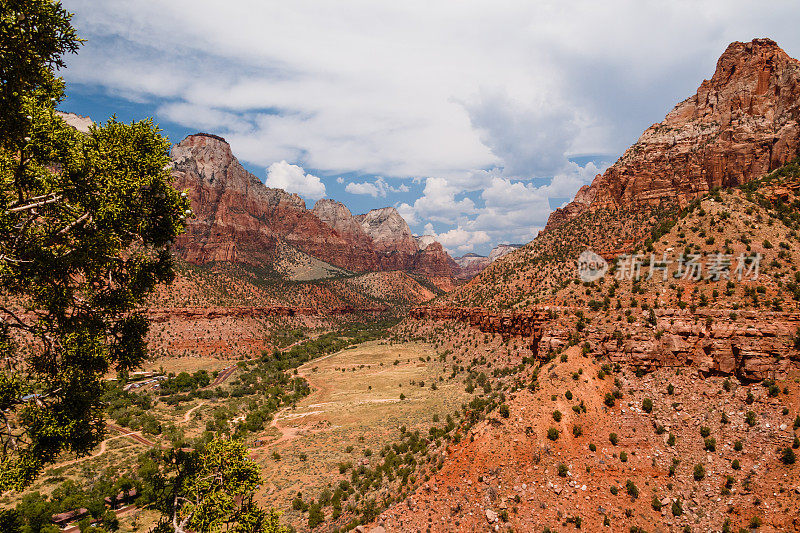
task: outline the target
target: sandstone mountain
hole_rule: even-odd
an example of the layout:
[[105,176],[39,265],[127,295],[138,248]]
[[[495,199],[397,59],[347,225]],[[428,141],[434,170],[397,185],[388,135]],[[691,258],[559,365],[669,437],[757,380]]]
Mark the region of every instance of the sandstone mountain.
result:
[[642,208],[677,204],[681,206],[717,187],[727,187],[742,184],[776,169],[794,157],[800,145],[800,62],[790,57],[771,39],[755,39],[750,43],[732,42],[719,59],[712,78],[702,82],[696,93],[677,105],[661,123],[652,125],[604,174],[597,176],[591,185],[581,188],[572,202],[551,214],[545,232],[586,211],[604,208]]
[[479,273],[496,260],[523,246],[522,244],[500,244],[491,250],[489,256],[483,256],[473,253],[469,253],[459,257],[453,259],[459,267],[458,277],[464,279],[470,279]]
[[407,224],[394,207],[388,207],[373,210],[357,217],[365,233],[371,237],[377,249],[384,252],[398,251],[404,253],[413,254],[419,249]]
[[394,208],[382,208],[354,218],[344,205],[331,200],[320,200],[311,211],[299,196],[265,186],[258,178],[245,170],[234,156],[228,143],[220,137],[208,134],[196,134],[188,137],[172,148],[174,186],[188,192],[195,215],[189,219],[187,232],[177,240],[176,248],[183,259],[196,264],[227,262],[269,266],[275,259],[275,251],[279,243],[284,243],[327,263],[353,272],[392,270],[401,270],[432,276],[451,277],[458,268],[438,242],[420,249],[406,223]]
[[[800,448],[800,349],[800,126],[800,65],[768,39],[731,44],[720,59],[714,76],[671,112],[663,123],[649,128],[612,168],[578,193],[574,201],[552,215],[545,231],[527,245],[500,258],[463,286],[426,307],[414,309],[401,330],[409,338],[425,338],[452,359],[453,367],[469,362],[468,390],[478,389],[469,413],[494,400],[496,408],[475,425],[462,422],[463,432],[428,454],[441,457],[402,503],[393,504],[374,521],[386,531],[572,530],[675,531],[798,530],[796,449]],[[589,279],[579,277],[577,258],[591,247],[610,263],[604,275]],[[698,261],[694,275],[686,269],[687,260]],[[639,277],[632,272],[637,259],[642,263]]]

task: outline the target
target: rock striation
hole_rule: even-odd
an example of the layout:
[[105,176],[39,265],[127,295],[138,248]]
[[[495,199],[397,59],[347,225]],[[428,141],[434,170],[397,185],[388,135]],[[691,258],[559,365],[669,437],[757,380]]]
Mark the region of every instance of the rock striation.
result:
[[188,219],[187,232],[176,241],[176,249],[183,258],[192,263],[230,262],[262,266],[271,264],[275,259],[275,251],[280,243],[285,243],[329,264],[351,271],[403,270],[433,276],[452,277],[458,268],[438,242],[426,242],[424,248],[418,245],[406,223],[394,208],[378,209],[355,218],[342,203],[326,199],[318,201],[311,211],[299,196],[280,189],[266,187],[257,177],[246,171],[234,156],[228,143],[218,135],[200,133],[188,137],[172,148],[172,173],[176,189],[187,191],[194,215]]
[[[649,327],[644,319],[613,331],[592,326],[586,328],[586,339],[596,356],[606,356],[613,362],[648,369],[664,367],[694,367],[706,374],[733,375],[746,380],[785,379],[794,361],[800,361],[800,354],[793,348],[794,336],[800,325],[800,314],[773,312],[742,312],[736,320],[729,319],[723,311],[708,310],[692,312],[679,309],[658,309],[656,327]],[[434,307],[418,307],[411,310],[409,317],[415,320],[449,320],[465,322],[483,332],[525,337],[534,355],[543,358],[568,345],[576,327],[569,308],[550,307],[507,313],[478,308]]]
[[645,209],[649,206],[682,206],[715,188],[742,184],[778,168],[797,155],[800,144],[800,62],[790,57],[771,39],[755,39],[749,43],[732,42],[719,59],[712,78],[702,82],[696,93],[677,105],[662,122],[649,127],[612,167],[579,190],[572,202],[552,213],[544,230],[548,231],[589,210],[626,208]]

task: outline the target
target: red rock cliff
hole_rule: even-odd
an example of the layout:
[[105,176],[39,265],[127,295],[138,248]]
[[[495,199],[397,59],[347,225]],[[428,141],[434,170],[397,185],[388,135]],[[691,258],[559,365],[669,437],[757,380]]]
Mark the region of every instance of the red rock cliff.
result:
[[597,176],[591,185],[582,187],[572,202],[551,213],[545,232],[587,211],[602,208],[641,208],[662,204],[683,205],[715,187],[739,185],[781,166],[797,155],[800,144],[800,62],[790,57],[771,39],[756,39],[749,43],[733,42],[719,58],[714,76],[701,84],[696,93],[676,106],[663,121],[648,128],[636,143],[628,149],[618,161],[603,174]]
[[[279,189],[268,188],[255,176],[246,171],[232,154],[230,147],[221,137],[208,134],[196,134],[186,138],[172,148],[173,174],[175,186],[189,195],[194,215],[189,219],[187,232],[176,241],[176,250],[187,261],[199,264],[211,262],[237,262],[254,265],[264,265],[273,262],[278,242],[285,242],[317,258],[339,267],[354,271],[402,270],[437,276],[452,276],[458,267],[437,242],[420,251],[409,231],[400,231],[400,239],[392,232],[397,228],[408,230],[407,225],[393,208],[386,208],[387,215],[374,223],[375,237],[365,230],[361,220],[350,213],[344,205],[330,200],[320,200],[313,210],[306,209],[305,202],[298,196]],[[365,216],[371,220],[376,218],[372,212]]]

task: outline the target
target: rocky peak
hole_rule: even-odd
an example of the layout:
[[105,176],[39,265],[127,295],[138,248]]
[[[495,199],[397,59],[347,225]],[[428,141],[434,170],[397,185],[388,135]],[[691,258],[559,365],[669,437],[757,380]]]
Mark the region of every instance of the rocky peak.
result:
[[317,201],[312,211],[320,220],[332,228],[339,234],[357,243],[364,248],[373,248],[372,240],[364,231],[361,225],[356,219],[345,205],[337,201],[330,199],[322,199]]
[[437,242],[434,236],[430,235],[423,235],[421,236],[414,236],[415,241],[419,250],[424,250],[432,244]]
[[468,253],[460,257],[455,258],[455,262],[461,268],[458,277],[464,279],[468,279],[473,277],[483,270],[496,260],[521,247],[521,244],[500,244],[491,250],[488,256],[483,256],[473,253]]
[[408,225],[399,213],[393,206],[372,210],[365,214],[356,217],[365,233],[371,237],[378,251],[389,251],[396,250],[412,254],[417,252],[418,248]]
[[612,167],[578,192],[574,201],[551,213],[545,232],[588,210],[626,208],[640,209],[657,206],[681,206],[717,187],[740,185],[780,167],[796,155],[800,146],[800,62],[790,57],[771,39],[755,39],[749,43],[735,42],[730,44],[719,59],[712,78],[702,82],[696,93],[677,105],[662,122],[647,129],[633,146],[628,149]]
[[500,244],[492,249],[488,257],[490,263],[522,247],[522,244]]
[[205,133],[198,133],[187,137],[179,143],[173,146],[171,153],[174,171],[180,182],[180,176],[189,174],[193,176],[192,182],[196,185],[231,192],[235,192],[264,201],[272,206],[281,203],[305,210],[305,202],[296,194],[291,194],[281,189],[266,187],[260,179],[243,168],[232,152],[229,144],[221,136]]
[[90,117],[66,112],[56,111],[55,114],[61,118],[70,126],[83,133],[89,133],[91,126],[95,125]]

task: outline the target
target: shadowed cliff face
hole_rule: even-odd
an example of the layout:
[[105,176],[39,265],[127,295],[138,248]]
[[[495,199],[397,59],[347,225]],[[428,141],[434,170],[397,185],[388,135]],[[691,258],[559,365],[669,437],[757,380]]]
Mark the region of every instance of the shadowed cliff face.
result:
[[714,76],[701,84],[696,93],[676,106],[663,121],[648,128],[617,162],[591,184],[580,189],[572,202],[551,214],[545,232],[587,211],[603,208],[644,208],[657,205],[683,205],[716,187],[742,184],[782,166],[796,155],[800,146],[800,62],[790,57],[771,39],[756,39],[749,43],[733,42],[719,58]]
[[278,243],[283,242],[326,262],[351,271],[403,270],[428,275],[451,277],[458,268],[439,244],[435,242],[420,251],[405,222],[393,208],[377,210],[354,218],[345,206],[332,200],[320,200],[313,210],[306,209],[305,202],[298,196],[279,189],[268,188],[255,176],[246,171],[232,154],[230,147],[220,136],[197,133],[186,138],[172,148],[173,174],[175,186],[189,195],[194,213],[188,222],[187,232],[177,240],[176,248],[182,257],[191,263],[230,262],[264,266],[275,260],[275,251]]

